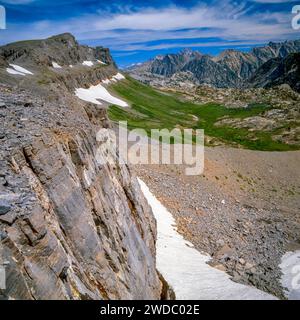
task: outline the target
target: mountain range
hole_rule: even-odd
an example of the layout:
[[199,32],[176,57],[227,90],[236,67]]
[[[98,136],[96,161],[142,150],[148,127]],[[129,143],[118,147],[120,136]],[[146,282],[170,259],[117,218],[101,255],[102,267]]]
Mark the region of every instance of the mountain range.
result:
[[[285,68],[279,67],[275,75],[269,68],[280,65],[292,68],[293,72],[299,75],[299,69],[294,69],[298,66],[299,56],[290,54],[300,52],[300,40],[296,40],[279,43],[270,42],[267,46],[253,48],[249,53],[231,49],[224,51],[217,56],[213,56],[186,49],[176,54],[172,54],[160,55],[151,60],[141,64],[129,67],[127,71],[134,77],[145,82],[149,82],[153,78],[177,78],[182,74],[188,74],[195,84],[202,84],[209,85],[220,88],[237,88],[260,85],[272,86],[272,81],[278,84],[286,78],[281,72],[290,72]],[[272,73],[271,79],[261,79],[266,75]],[[290,81],[293,87],[298,88],[298,85],[294,85],[292,80]]]

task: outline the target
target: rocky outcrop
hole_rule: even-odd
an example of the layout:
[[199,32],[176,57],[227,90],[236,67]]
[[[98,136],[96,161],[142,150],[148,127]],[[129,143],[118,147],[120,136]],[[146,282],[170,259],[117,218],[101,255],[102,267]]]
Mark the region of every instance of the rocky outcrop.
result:
[[[32,66],[37,72],[32,76],[20,77],[8,76],[2,68],[0,75],[0,136],[1,142],[0,165],[0,264],[5,265],[6,273],[6,290],[0,290],[0,296],[4,299],[161,299],[163,286],[156,269],[155,247],[156,237],[156,222],[135,177],[127,166],[118,164],[118,155],[108,129],[110,125],[105,108],[83,102],[74,96],[73,87],[79,84],[89,86],[115,74],[116,70],[108,51],[99,48],[95,50],[80,46],[73,50],[77,45],[69,34],[23,45],[19,43],[0,49],[6,61]],[[66,73],[66,67],[54,71],[48,64],[60,43],[71,51],[56,53],[57,61],[64,65],[76,60],[89,58],[88,53],[99,55],[99,50],[106,56],[106,65],[88,68],[79,66]],[[53,77],[49,83],[41,83],[41,77],[45,76],[47,70]],[[44,45],[48,46],[45,56],[34,53],[43,51]]]
[[197,51],[185,50],[176,54],[168,54],[164,56],[158,56],[152,60],[140,65],[136,65],[127,69],[131,75],[139,80],[145,79],[145,82],[151,82],[151,74],[157,81],[157,75],[170,78],[179,73],[187,71],[193,73],[195,80],[195,84],[204,84],[213,86],[219,88],[240,88],[244,86],[248,79],[252,77],[259,67],[271,59],[276,58],[285,58],[291,53],[295,53],[300,51],[300,39],[293,41],[288,41],[281,43],[270,43],[263,47],[254,48],[248,53],[243,52],[236,50],[225,50],[219,55],[215,57],[204,55]]

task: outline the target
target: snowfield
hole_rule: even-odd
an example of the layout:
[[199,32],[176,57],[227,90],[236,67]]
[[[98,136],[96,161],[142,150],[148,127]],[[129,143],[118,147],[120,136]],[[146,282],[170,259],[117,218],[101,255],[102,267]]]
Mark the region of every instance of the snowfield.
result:
[[107,102],[113,104],[123,107],[128,107],[128,104],[124,101],[111,95],[111,94],[100,84],[96,86],[92,86],[88,89],[86,89],[80,88],[75,90],[75,93],[77,97],[85,101],[99,105],[103,104],[98,101],[98,100],[102,100]]
[[61,69],[62,68],[58,63],[54,62],[52,62],[52,64],[53,68],[57,69]]
[[27,75],[33,75],[33,73],[28,70],[24,68],[14,64],[10,64],[10,66],[13,68],[7,68],[6,70],[9,74],[20,75],[24,76]]
[[[128,104],[124,101],[111,95],[105,87],[104,87],[100,84],[99,84],[95,86],[91,86],[89,89],[79,88],[75,90],[75,95],[79,98],[85,101],[93,103],[98,105],[102,105],[102,104],[99,100],[100,100],[113,104],[123,107],[128,107]],[[117,82],[118,80],[122,80],[126,78],[122,75],[123,74],[118,73],[115,75],[110,79],[105,79],[100,83],[108,85],[107,84],[111,83],[111,81]]]
[[157,268],[174,290],[178,300],[269,300],[275,300],[275,297],[253,287],[240,284],[231,281],[229,275],[206,264],[210,259],[210,255],[205,255],[194,249],[192,244],[188,242],[177,232],[175,220],[169,211],[156,199],[147,186],[142,180],[138,179],[142,191],[151,207],[157,222],[158,231],[157,248]]
[[282,285],[285,290],[285,295],[288,299],[293,300],[300,300],[300,250],[293,252],[288,252],[282,257],[280,267],[282,271],[282,275],[281,282]]

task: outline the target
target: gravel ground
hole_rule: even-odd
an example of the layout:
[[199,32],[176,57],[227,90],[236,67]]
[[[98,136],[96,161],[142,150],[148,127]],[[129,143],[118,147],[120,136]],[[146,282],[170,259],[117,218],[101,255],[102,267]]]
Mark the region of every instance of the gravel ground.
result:
[[172,213],[177,221],[179,232],[184,235],[186,239],[192,242],[198,250],[208,253],[214,258],[209,263],[219,269],[227,271],[236,282],[249,284],[283,299],[283,289],[280,284],[281,272],[279,266],[281,257],[285,252],[300,248],[300,176],[299,168],[300,152],[262,152],[220,147],[215,148],[205,148],[205,170],[202,176],[186,176],[184,172],[184,166],[164,165],[147,165],[135,166],[135,173],[145,181],[156,196]]

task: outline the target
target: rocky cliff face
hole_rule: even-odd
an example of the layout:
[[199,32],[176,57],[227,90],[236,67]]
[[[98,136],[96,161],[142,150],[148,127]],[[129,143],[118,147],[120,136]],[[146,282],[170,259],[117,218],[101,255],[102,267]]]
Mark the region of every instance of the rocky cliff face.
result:
[[277,58],[271,59],[264,64],[255,72],[253,76],[249,81],[249,85],[255,87],[261,87],[268,88],[284,84],[288,84],[293,89],[298,92],[300,92],[300,52],[295,54],[290,54],[284,58]]
[[[155,255],[156,223],[149,207],[141,192],[137,181],[127,166],[118,164],[118,156],[108,130],[110,125],[104,108],[81,101],[74,95],[73,88],[78,85],[89,86],[114,75],[117,71],[108,50],[101,48],[95,49],[79,46],[71,35],[62,35],[38,42],[18,43],[0,48],[0,55],[4,62],[0,71],[0,138],[1,142],[0,165],[0,263],[6,267],[6,290],[0,290],[0,296],[5,299],[161,299],[162,284],[157,273]],[[7,74],[4,66],[11,63],[33,68],[34,75],[24,77]],[[88,68],[81,65],[83,60],[101,58],[106,65]],[[62,65],[61,69],[53,70],[50,63],[54,60]],[[65,67],[74,64],[74,68]],[[108,159],[116,160],[113,164]]]
[[170,78],[179,73],[186,72],[192,72],[195,78],[195,84],[206,84],[221,88],[239,88],[244,86],[248,79],[252,77],[259,67],[269,60],[275,58],[284,58],[291,53],[295,53],[300,51],[300,40],[288,41],[281,43],[270,43],[266,46],[252,49],[248,54],[237,50],[225,50],[219,56],[215,57],[204,55],[196,51],[185,50],[177,54],[170,54],[163,56],[159,56],[150,61],[140,65],[132,67],[128,69],[132,76],[141,80],[145,79],[145,82],[151,82],[151,77],[157,81],[157,76],[162,76]]
[[202,55],[198,52],[194,52],[189,50],[185,50],[177,54],[168,54],[164,56],[159,56],[150,63],[148,69],[149,67],[149,72],[155,74],[163,76],[169,77],[173,75],[178,72],[183,71],[185,66],[191,61],[192,61],[196,59],[200,59]]

